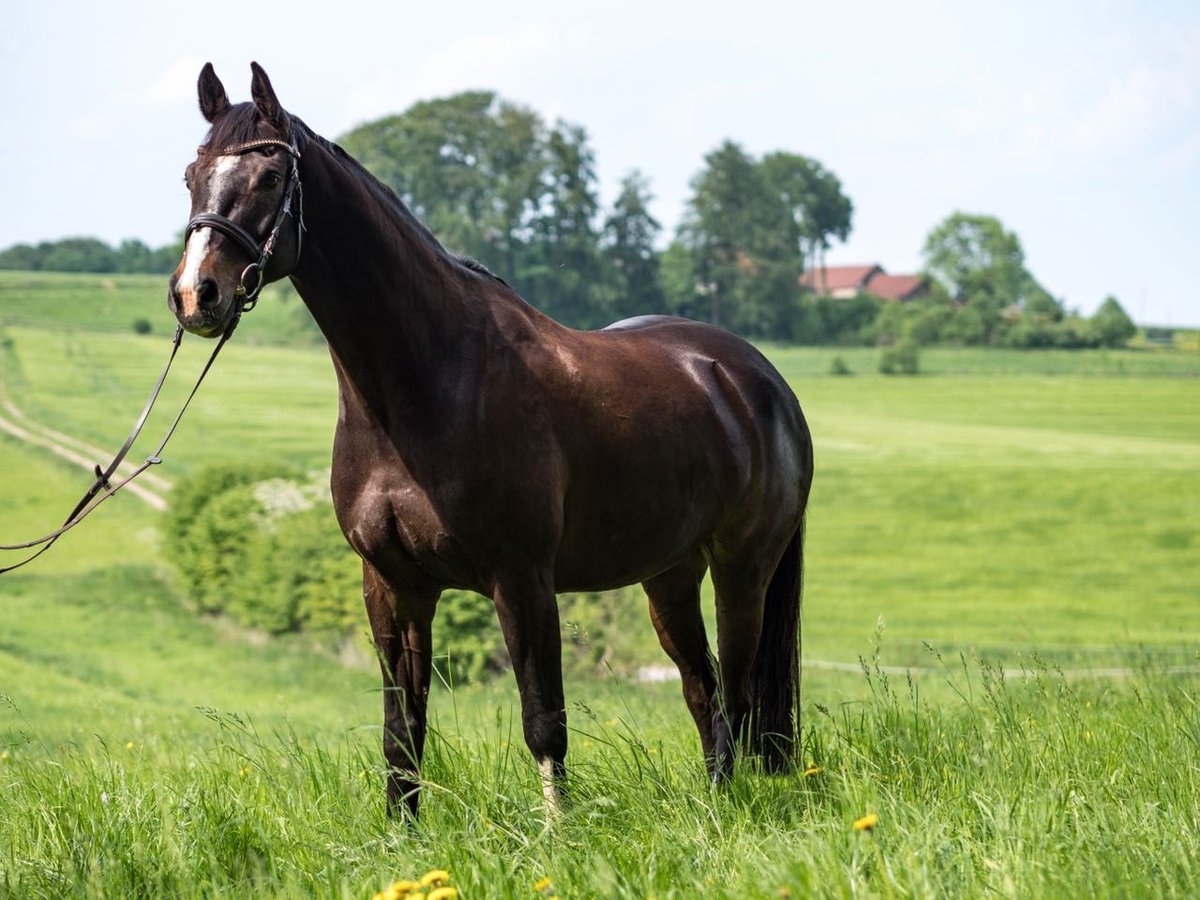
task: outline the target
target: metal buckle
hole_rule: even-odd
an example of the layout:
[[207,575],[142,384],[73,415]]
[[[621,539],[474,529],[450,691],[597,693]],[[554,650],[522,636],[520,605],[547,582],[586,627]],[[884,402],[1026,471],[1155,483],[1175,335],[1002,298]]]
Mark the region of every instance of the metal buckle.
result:
[[[248,311],[253,309],[264,282],[264,274],[262,265],[258,261],[248,264],[241,274],[238,285],[235,291],[235,295],[244,298],[243,311]],[[246,284],[247,276],[253,269],[256,279],[253,289],[249,289]]]

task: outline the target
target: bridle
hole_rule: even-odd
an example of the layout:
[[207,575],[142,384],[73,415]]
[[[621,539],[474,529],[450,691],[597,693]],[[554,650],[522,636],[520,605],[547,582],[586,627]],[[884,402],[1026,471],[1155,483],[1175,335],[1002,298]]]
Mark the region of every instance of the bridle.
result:
[[[253,261],[244,268],[235,289],[236,317],[254,307],[265,281],[264,270],[274,250],[285,218],[291,213],[296,223],[296,261],[299,259],[304,228],[302,193],[298,165],[300,151],[294,142],[265,138],[226,147],[219,151],[220,156],[239,155],[268,148],[280,148],[291,156],[289,172],[281,201],[268,235],[261,243],[246,229],[225,216],[210,212],[200,213],[190,219],[185,228],[184,243],[199,228],[212,228],[234,241]],[[199,147],[200,154],[208,152],[205,147]],[[251,286],[246,283],[251,276],[254,280]],[[292,212],[293,202],[296,206],[296,213]]]
[[[298,166],[300,151],[295,143],[272,139],[260,139],[224,148],[219,155],[237,155],[272,147],[281,148],[291,156],[288,180],[270,231],[261,243],[250,232],[227,217],[214,213],[199,213],[187,223],[184,241],[199,228],[211,228],[232,239],[252,260],[243,270],[235,290],[234,311],[191,390],[154,452],[131,473],[115,483],[112,479],[140,433],[160,392],[180,346],[184,330],[182,325],[177,326],[170,355],[129,435],[107,467],[95,466],[93,482],[59,528],[33,539],[13,544],[0,544],[0,551],[36,550],[17,563],[0,568],[0,575],[24,566],[44,553],[64,534],[78,524],[98,506],[147,469],[162,462],[161,454],[224,344],[229,340],[243,313],[253,308],[265,283],[265,268],[274,251],[285,218],[291,214],[296,223],[296,262],[299,258],[304,227],[301,188]],[[248,278],[253,278],[253,285],[247,285]],[[201,146],[200,153],[208,152]]]

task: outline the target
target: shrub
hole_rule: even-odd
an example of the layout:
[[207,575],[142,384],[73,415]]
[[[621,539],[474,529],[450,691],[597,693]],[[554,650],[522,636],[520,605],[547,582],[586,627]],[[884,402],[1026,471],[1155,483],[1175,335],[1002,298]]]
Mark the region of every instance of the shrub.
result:
[[349,632],[361,619],[360,566],[339,533],[325,487],[315,478],[300,478],[294,471],[277,467],[238,467],[209,468],[182,482],[174,492],[172,507],[163,524],[164,550],[177,569],[189,598],[201,612],[227,614],[240,624],[277,634],[292,631]]
[[[172,506],[162,524],[163,546],[189,599],[201,613],[226,615],[239,624],[277,635],[296,631],[341,638],[365,631],[360,562],[346,544],[337,525],[324,477],[306,476],[279,466],[207,468],[182,481],[174,490]],[[589,674],[603,668],[612,657],[631,664],[641,657],[652,632],[644,611],[645,601],[638,588],[617,591],[565,595],[560,598],[560,619],[568,638],[564,643],[564,667]],[[508,653],[490,599],[468,591],[446,590],[439,601],[434,628],[434,654],[442,676],[456,684],[482,680],[509,667]],[[630,629],[630,621],[645,623],[642,628]]]
[[910,340],[903,340],[893,346],[884,349],[880,357],[879,370],[883,375],[916,375],[919,370],[919,352],[916,343]]
[[848,376],[853,374],[851,369],[842,356],[837,355],[832,360],[829,372],[834,376]]

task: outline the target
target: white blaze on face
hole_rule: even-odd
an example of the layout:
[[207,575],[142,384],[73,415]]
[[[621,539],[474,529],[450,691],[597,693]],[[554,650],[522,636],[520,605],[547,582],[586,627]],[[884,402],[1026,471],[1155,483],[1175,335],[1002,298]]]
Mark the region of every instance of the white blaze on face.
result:
[[[201,281],[201,266],[206,258],[211,240],[212,228],[203,227],[195,230],[188,237],[184,252],[184,266],[177,283],[177,288],[181,301],[182,313],[187,316],[193,315],[197,310],[199,285]],[[219,198],[232,173],[243,157],[235,155],[219,157],[209,174],[208,189],[208,197]]]

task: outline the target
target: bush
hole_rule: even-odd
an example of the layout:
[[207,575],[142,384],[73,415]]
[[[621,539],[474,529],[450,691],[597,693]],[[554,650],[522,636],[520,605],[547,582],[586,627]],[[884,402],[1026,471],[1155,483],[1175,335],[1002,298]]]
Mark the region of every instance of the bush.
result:
[[[164,550],[177,569],[182,587],[199,612],[226,615],[242,626],[260,629],[274,635],[301,632],[340,639],[366,630],[361,588],[361,564],[339,531],[324,477],[313,478],[279,466],[240,467],[224,466],[205,469],[182,481],[174,490],[172,505],[162,524]],[[656,652],[641,590],[632,588],[617,591],[563,595],[560,599],[560,617],[565,634],[564,667],[583,673],[594,673],[614,657],[631,664]],[[434,627],[434,654],[439,672],[454,684],[482,680],[509,667],[508,654],[491,600],[469,591],[446,590],[439,601]],[[643,628],[631,629],[630,621],[643,622]]]
[[181,483],[174,493],[172,506],[163,524],[164,550],[178,571],[189,598],[201,612],[226,614],[244,626],[260,628],[274,634],[303,630],[330,633],[347,633],[362,621],[360,564],[341,536],[322,480],[299,478],[294,471],[277,467],[223,467],[207,469]]
[[885,348],[880,358],[879,371],[886,375],[917,375],[919,370],[919,352],[916,343],[910,340],[903,340],[891,347]]

